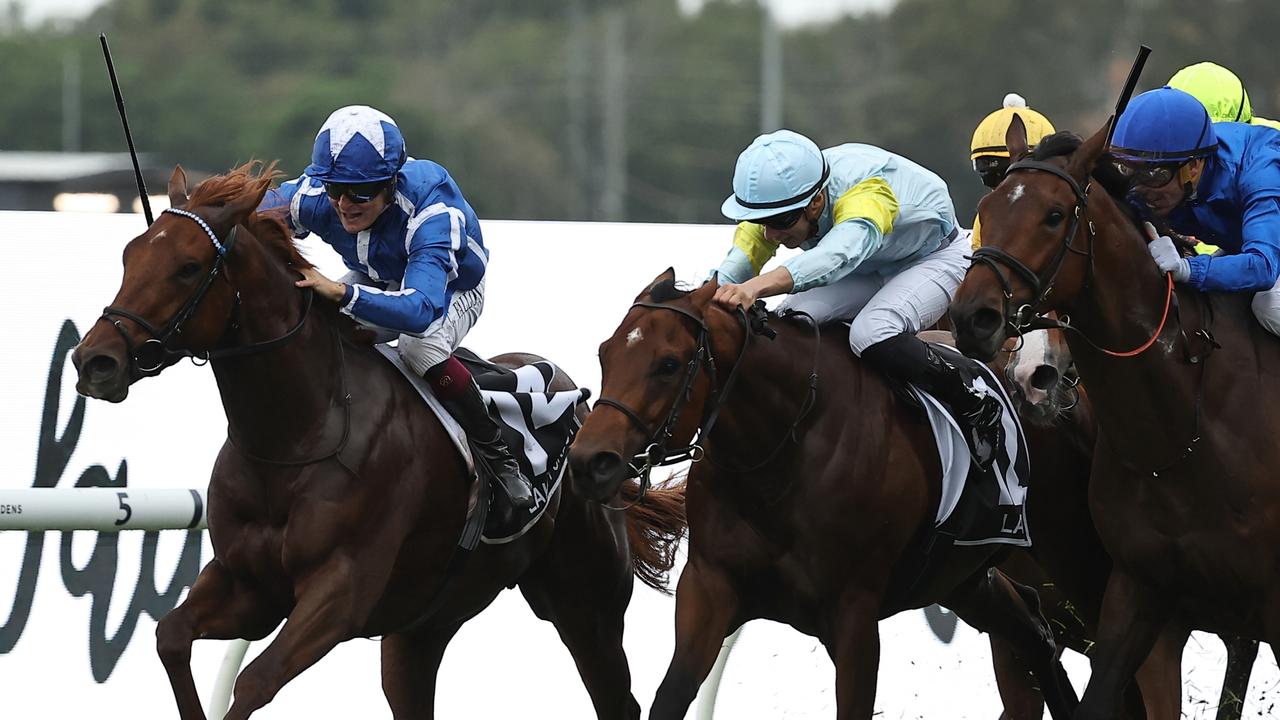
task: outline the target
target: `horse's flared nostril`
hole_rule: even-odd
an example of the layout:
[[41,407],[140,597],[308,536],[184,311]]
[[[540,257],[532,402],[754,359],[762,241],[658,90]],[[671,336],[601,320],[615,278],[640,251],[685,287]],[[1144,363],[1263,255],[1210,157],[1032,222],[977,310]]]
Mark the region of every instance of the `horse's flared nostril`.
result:
[[1040,390],[1049,391],[1057,385],[1060,379],[1060,375],[1057,369],[1049,365],[1039,365],[1033,372],[1030,379],[1031,386]]
[[104,383],[114,378],[120,370],[120,364],[115,358],[105,354],[98,354],[89,358],[80,369],[81,374],[84,378],[93,383]]
[[602,451],[593,455],[587,463],[586,469],[595,479],[603,481],[614,479],[620,472],[623,466],[623,461],[620,455],[614,452]]
[[1001,314],[996,310],[988,308],[982,308],[975,311],[970,315],[969,322],[970,328],[977,337],[985,339],[990,337],[998,331],[1002,324]]

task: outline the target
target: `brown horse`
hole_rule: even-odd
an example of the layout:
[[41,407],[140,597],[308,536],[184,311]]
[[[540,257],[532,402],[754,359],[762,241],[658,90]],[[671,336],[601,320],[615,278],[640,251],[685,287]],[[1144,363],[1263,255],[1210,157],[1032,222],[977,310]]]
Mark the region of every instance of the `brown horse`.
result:
[[[185,176],[178,168],[169,184],[170,201],[201,220],[167,213],[125,247],[123,282],[116,299],[75,351],[80,393],[116,402],[125,399],[131,384],[189,353],[210,357],[228,420],[228,436],[212,473],[209,489],[209,530],[215,553],[183,603],[159,621],[157,645],[183,719],[204,719],[189,665],[193,639],[263,638],[285,619],[283,630],[240,675],[227,719],[242,720],[273,699],[282,686],[348,638],[382,635],[383,688],[395,718],[432,718],[437,670],[447,644],[462,624],[485,608],[504,587],[518,585],[537,616],[553,623],[575,660],[599,718],[639,718],[622,644],[623,616],[632,591],[632,573],[660,588],[683,528],[682,490],[651,493],[625,516],[583,500],[568,482],[534,529],[510,544],[481,545],[459,566],[449,570],[465,517],[470,483],[466,467],[439,422],[401,375],[366,344],[352,341],[352,325],[331,305],[295,290],[296,268],[306,267],[281,220],[254,213],[273,177],[245,166],[203,182],[188,199]],[[499,361],[526,361],[528,356],[503,356]],[[574,387],[562,374],[558,389]]]
[[[876,372],[860,363],[842,343],[819,343],[819,333],[802,319],[770,318],[776,340],[756,338],[742,315],[730,313],[713,302],[714,281],[693,292],[676,291],[670,269],[640,295],[613,336],[600,345],[603,394],[576,439],[569,456],[577,481],[599,500],[615,496],[633,457],[643,450],[651,462],[661,462],[670,442],[687,443],[699,428],[706,456],[689,471],[687,492],[690,539],[688,559],[677,587],[675,653],[650,712],[653,719],[681,719],[715,660],[724,637],[748,620],[768,617],[820,638],[836,665],[838,718],[865,720],[873,715],[879,654],[878,621],[900,611],[941,601],[974,627],[1006,636],[1040,681],[1055,719],[1069,716],[1075,697],[1055,656],[1051,633],[1036,609],[1035,594],[990,569],[1000,551],[994,546],[936,548],[930,572],[922,572],[923,538],[930,537],[941,491],[941,465],[927,421]],[[698,458],[703,448],[685,450]]]
[[[1058,645],[1091,656],[1102,598],[1112,565],[1089,515],[1087,483],[1098,428],[1087,392],[1076,375],[1064,331],[1057,328],[1029,332],[1018,338],[1005,363],[1005,377],[1025,425],[1029,444],[1036,445],[1037,481],[1028,494],[1029,523],[1035,530],[1036,545],[1028,552],[1013,553],[999,568],[1014,580],[1036,588]],[[1141,689],[1146,713],[1134,716],[1157,720],[1181,718],[1181,656],[1188,629],[1170,627],[1137,674],[1136,683]],[[1043,717],[1043,703],[1024,670],[1013,661],[1007,643],[992,635],[991,644],[1007,720]],[[1257,652],[1257,642],[1225,635],[1227,665],[1216,720],[1240,720],[1251,671]],[[1044,432],[1060,432],[1069,442],[1063,447],[1040,437]],[[1060,480],[1045,483],[1043,472],[1062,473]],[[1060,452],[1042,458],[1057,447]]]
[[[1012,330],[1030,321],[1030,312],[1047,309],[1069,312],[1074,332],[1068,338],[1071,354],[1092,394],[1100,425],[1090,484],[1090,506],[1099,534],[1115,563],[1103,602],[1091,679],[1078,718],[1112,718],[1129,680],[1168,623],[1277,642],[1280,638],[1280,486],[1273,477],[1280,450],[1272,438],[1280,413],[1268,392],[1275,382],[1271,369],[1280,367],[1280,345],[1251,318],[1247,295],[1206,295],[1180,287],[1155,269],[1134,218],[1122,208],[1123,185],[1104,153],[1106,127],[1085,142],[1042,142],[1031,159],[1015,162],[1004,182],[980,203],[985,245],[950,310],[961,349],[974,357],[991,358]],[[1025,132],[1017,122],[1007,138],[1016,157],[1026,155]]]

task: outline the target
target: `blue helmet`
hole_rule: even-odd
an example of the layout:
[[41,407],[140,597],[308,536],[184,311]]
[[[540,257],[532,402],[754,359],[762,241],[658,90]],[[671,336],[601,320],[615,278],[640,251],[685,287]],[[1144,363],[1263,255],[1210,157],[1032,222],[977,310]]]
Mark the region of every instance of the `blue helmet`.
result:
[[304,172],[309,176],[325,183],[367,183],[387,180],[395,177],[407,159],[405,144],[399,128],[389,116],[369,106],[355,105],[341,108],[333,112],[323,124],[314,141],[311,163]]
[[1204,106],[1191,94],[1167,86],[1142,93],[1133,99],[1119,119],[1115,130],[1111,152],[1118,159],[1144,163],[1171,163],[1182,162],[1212,154],[1218,143],[1211,119]]

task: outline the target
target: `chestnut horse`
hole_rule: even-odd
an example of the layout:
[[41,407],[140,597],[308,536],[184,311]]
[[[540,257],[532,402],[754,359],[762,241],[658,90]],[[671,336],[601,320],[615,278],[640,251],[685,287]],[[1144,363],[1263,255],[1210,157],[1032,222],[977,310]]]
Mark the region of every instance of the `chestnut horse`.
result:
[[[255,212],[274,175],[245,166],[200,184],[188,199],[185,176],[178,168],[168,186],[171,203],[191,215],[166,213],[125,248],[123,281],[116,298],[74,352],[81,393],[114,402],[124,401],[131,384],[188,354],[210,358],[228,420],[228,432],[209,484],[209,533],[215,551],[183,602],[159,622],[156,641],[183,720],[204,719],[189,665],[193,639],[262,639],[284,620],[283,630],[239,676],[228,720],[242,720],[272,700],[281,687],[345,639],[381,635],[383,687],[394,718],[433,718],[437,669],[447,644],[462,624],[485,608],[504,587],[518,585],[537,616],[552,622],[570,651],[600,719],[639,718],[622,644],[623,622],[634,575],[660,589],[683,527],[682,490],[650,492],[630,513],[615,513],[583,500],[568,481],[531,532],[508,544],[483,544],[450,570],[466,514],[470,482],[466,467],[437,418],[403,377],[370,346],[352,341],[353,326],[333,305],[295,289],[296,268],[307,267],[282,221]],[[527,363],[531,356],[504,356],[499,361]],[[575,386],[559,374],[557,390]]]
[[[1031,159],[1015,161],[1003,183],[979,204],[985,241],[950,311],[960,348],[973,357],[992,358],[1009,334],[1030,321],[1033,312],[1051,309],[1071,314],[1069,346],[1083,381],[1089,386],[1100,425],[1090,480],[1090,508],[1100,536],[1115,564],[1104,597],[1090,683],[1077,716],[1089,720],[1114,716],[1124,689],[1166,625],[1179,625],[1274,642],[1280,639],[1280,485],[1275,477],[1280,451],[1272,436],[1280,420],[1280,408],[1270,399],[1274,368],[1280,368],[1280,344],[1253,320],[1247,294],[1208,295],[1174,285],[1152,262],[1134,217],[1123,208],[1123,184],[1105,155],[1106,127],[1085,142],[1042,142]],[[1026,155],[1025,129],[1016,121],[1006,137],[1015,158]]]
[[[1034,594],[991,569],[1003,546],[960,547],[938,542],[925,572],[923,563],[941,493],[941,465],[931,430],[921,414],[878,374],[855,358],[844,343],[820,343],[821,332],[800,318],[768,318],[776,339],[757,338],[743,313],[732,314],[714,302],[715,280],[690,293],[674,288],[674,273],[669,269],[641,293],[613,336],[601,344],[602,395],[571,447],[570,460],[577,481],[598,500],[613,498],[637,454],[656,464],[673,452],[698,458],[687,478],[689,553],[676,593],[675,655],[656,695],[650,718],[681,719],[716,658],[724,637],[755,617],[777,620],[820,639],[836,664],[837,718],[865,720],[873,716],[879,655],[878,621],[900,611],[941,601],[972,626],[1007,637],[1042,684],[1054,718],[1069,717],[1076,698],[1055,656],[1051,632],[1038,611]],[[687,446],[697,430],[701,447]],[[684,451],[670,451],[668,443],[685,444]]]

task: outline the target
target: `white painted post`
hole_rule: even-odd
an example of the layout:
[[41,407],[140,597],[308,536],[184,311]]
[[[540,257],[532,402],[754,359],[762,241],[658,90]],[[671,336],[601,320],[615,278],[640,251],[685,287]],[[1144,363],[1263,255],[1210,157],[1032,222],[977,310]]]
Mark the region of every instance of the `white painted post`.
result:
[[743,627],[739,627],[736,631],[724,639],[721,650],[710,673],[700,688],[697,699],[697,720],[712,720],[719,687],[730,653],[742,634]]
[[248,640],[236,639],[231,642],[224,656],[209,703],[207,714],[210,720],[222,720],[229,709],[235,681],[250,643]]

